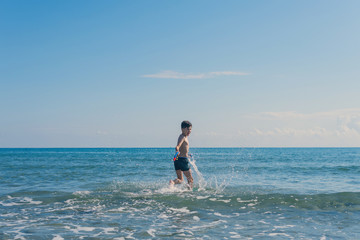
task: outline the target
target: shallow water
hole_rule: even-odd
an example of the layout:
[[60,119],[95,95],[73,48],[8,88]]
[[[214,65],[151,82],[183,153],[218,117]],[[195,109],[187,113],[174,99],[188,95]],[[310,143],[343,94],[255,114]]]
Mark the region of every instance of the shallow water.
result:
[[0,149],[0,239],[185,239],[360,239],[360,148],[337,148],[251,149],[232,148],[192,149],[194,166],[192,168],[196,184],[192,191],[187,190],[186,185],[169,186],[168,181],[176,176],[172,163],[173,149]]

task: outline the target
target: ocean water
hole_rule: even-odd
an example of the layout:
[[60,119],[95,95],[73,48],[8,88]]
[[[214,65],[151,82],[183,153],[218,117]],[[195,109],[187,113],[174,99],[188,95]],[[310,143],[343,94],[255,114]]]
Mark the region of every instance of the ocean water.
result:
[[188,190],[185,183],[171,188],[167,183],[176,177],[172,159],[174,152],[173,148],[132,149],[0,149],[0,239],[201,239],[360,239],[360,148],[192,148],[192,170],[195,181],[194,190]]

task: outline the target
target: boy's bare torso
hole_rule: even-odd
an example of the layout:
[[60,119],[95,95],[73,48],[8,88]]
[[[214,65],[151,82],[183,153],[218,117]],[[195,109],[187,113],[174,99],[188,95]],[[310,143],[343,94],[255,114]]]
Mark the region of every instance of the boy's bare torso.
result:
[[179,157],[188,157],[189,147],[189,145],[188,138],[182,134],[179,137],[179,141],[181,141],[181,138],[184,138],[184,140],[179,149],[180,155],[179,153]]

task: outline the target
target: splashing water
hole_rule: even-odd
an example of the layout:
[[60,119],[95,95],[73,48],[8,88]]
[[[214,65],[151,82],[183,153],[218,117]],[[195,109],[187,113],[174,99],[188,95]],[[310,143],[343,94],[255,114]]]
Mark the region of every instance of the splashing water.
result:
[[[217,194],[223,192],[229,182],[227,180],[229,179],[224,179],[223,181],[219,183],[217,178],[218,177],[214,176],[207,180],[206,181],[203,175],[198,168],[196,164],[196,160],[193,154],[190,154],[188,160],[192,167],[192,173],[194,180],[195,185],[194,185],[196,192],[205,192],[211,189],[214,190],[213,193]],[[168,185],[165,187],[161,187],[154,192],[163,194],[168,193],[180,193],[187,192],[189,191],[188,184],[180,184],[178,185]]]
[[221,180],[221,176],[218,180],[218,176],[213,176],[206,180],[205,179],[203,175],[199,170],[196,164],[196,160],[194,156],[194,154],[190,154],[189,161],[192,167],[193,171],[193,177],[197,177],[196,186],[198,187],[197,191],[205,191],[211,189],[215,191],[214,194],[222,193],[225,189],[232,181],[235,173],[234,171],[234,167],[231,168],[231,174],[228,174],[226,178],[222,179]]
[[207,184],[202,174],[199,170],[196,164],[196,159],[195,161],[194,155],[190,155],[189,161],[193,168],[196,175],[198,179],[198,190],[201,191],[205,190]]

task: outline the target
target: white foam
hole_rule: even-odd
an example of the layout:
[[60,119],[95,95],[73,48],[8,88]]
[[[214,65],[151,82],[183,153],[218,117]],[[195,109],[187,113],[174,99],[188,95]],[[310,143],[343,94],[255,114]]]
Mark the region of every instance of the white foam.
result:
[[235,224],[235,228],[233,229],[240,230],[245,229],[245,226],[239,225],[240,224]]
[[185,183],[183,183],[181,184],[171,185],[169,184],[165,187],[155,190],[155,193],[161,194],[178,193],[191,192],[192,190],[187,187],[189,186]]
[[196,221],[200,221],[200,218],[197,216],[193,216],[193,219]]
[[[194,233],[189,230],[180,229],[178,230],[177,231],[178,234],[176,235],[183,237],[190,237],[194,235]],[[188,234],[190,235],[187,235]]]
[[218,221],[211,222],[211,223],[198,226],[193,226],[189,229],[195,230],[200,229],[213,228],[213,227],[223,223],[227,223],[227,221],[225,220],[216,220]]
[[274,226],[275,229],[279,229],[290,228],[295,227],[295,225],[285,225],[283,226]]
[[[9,231],[9,233],[13,233],[18,234],[13,238],[16,239],[25,240],[27,239],[23,236],[26,235],[20,231],[22,230],[26,227],[17,227],[15,231]],[[21,222],[20,220],[19,222]]]
[[[42,203],[42,201],[35,201],[31,198],[27,197],[15,197],[7,196],[9,200],[1,201],[0,200],[0,205],[7,207],[22,205],[30,204],[34,205],[38,205]],[[10,202],[8,201],[11,200]]]
[[84,232],[90,232],[95,230],[95,228],[93,227],[89,227],[73,226],[76,228],[73,228],[69,226],[65,226],[65,228],[77,234],[79,234],[82,230],[82,232],[86,231]]
[[69,199],[65,201],[65,203],[71,205],[75,203],[75,200],[73,199]]
[[0,205],[7,207],[19,205],[23,205],[24,204],[18,203],[5,203],[2,201],[0,201]]
[[108,235],[111,234],[115,234],[113,233],[118,231],[118,228],[114,228],[108,227],[110,228],[103,228],[104,233]]
[[19,215],[18,213],[8,213],[4,214],[0,214],[1,217],[13,217]]
[[[123,239],[135,239],[133,236],[134,233],[132,232],[129,233],[128,231],[124,230],[120,231],[123,233],[127,233],[128,235]],[[120,239],[122,239],[121,237]]]
[[209,198],[209,196],[197,196],[196,199],[200,200]]
[[269,236],[280,236],[291,237],[291,236],[285,233],[269,233]]
[[181,208],[170,208],[168,209],[174,212],[189,214],[193,213],[197,213],[196,211],[192,212],[188,209],[186,208],[188,207],[185,207]]
[[63,238],[59,235],[55,235],[53,239],[51,240],[64,240],[64,238]]
[[82,227],[78,226],[77,229],[77,230],[82,231],[87,231],[88,232],[93,231],[96,229],[93,227]]
[[31,204],[38,205],[42,203],[42,201],[34,201],[33,199],[26,197],[24,199],[25,203]]
[[240,236],[237,232],[230,232],[229,233],[233,235],[229,237],[231,238],[241,238],[241,234]]
[[108,210],[108,212],[112,212],[117,213],[126,212],[125,209],[127,208],[123,207],[119,207],[121,208],[112,209]]
[[149,229],[148,231],[147,229],[147,233],[152,237],[155,237],[155,234],[153,234],[157,231],[154,229]]
[[231,199],[221,199],[213,198],[209,198],[210,201],[216,201],[220,202],[229,203],[231,202]]
[[92,192],[90,191],[77,191],[72,194],[82,196],[88,195]]
[[216,212],[213,214],[216,216],[227,218],[231,218],[232,217],[228,215],[224,215],[220,213]]
[[237,198],[237,200],[240,204],[241,203],[253,202],[253,200],[241,200],[241,198]]
[[169,217],[169,216],[163,213],[162,213],[156,217],[159,217],[157,218],[164,219],[168,219]]

